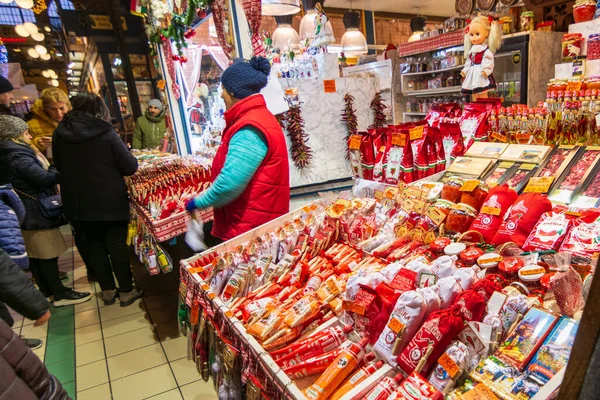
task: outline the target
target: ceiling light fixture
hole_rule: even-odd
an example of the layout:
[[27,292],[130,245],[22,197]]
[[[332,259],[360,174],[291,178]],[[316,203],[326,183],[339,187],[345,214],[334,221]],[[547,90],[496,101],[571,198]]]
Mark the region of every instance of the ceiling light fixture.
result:
[[51,79],[53,80],[49,81],[51,86],[58,87],[59,85],[59,81],[55,79]]
[[70,70],[71,69],[74,67],[75,63],[75,62],[71,61],[67,66]]
[[27,50],[27,54],[32,58],[36,59],[40,57],[40,54],[34,49],[36,48],[30,48]]
[[350,10],[344,13],[343,21],[346,31],[341,40],[341,51],[347,56],[353,57],[366,54],[368,50],[366,39],[364,35],[360,30],[361,12],[357,10]]
[[292,15],[298,13],[300,10],[300,0],[261,0],[262,6],[262,15],[271,16],[277,16]]
[[51,55],[48,53],[40,55],[40,58],[45,61],[49,61],[51,59]]
[[34,4],[33,0],[15,0],[16,4],[20,7],[26,9],[31,9],[34,5]]
[[20,24],[19,24],[15,26],[15,31],[19,36],[24,37],[29,37],[30,35],[30,33],[25,29],[24,25]]
[[31,35],[31,36],[34,40],[39,42],[44,41],[45,37],[45,35],[44,34],[40,32],[37,32]]
[[23,25],[26,31],[30,34],[34,34],[39,32],[39,31],[36,25],[31,22],[25,22]]
[[46,47],[40,44],[37,45],[36,44],[34,48],[39,55],[43,55],[48,53],[48,51]]
[[287,16],[276,16],[277,27],[272,34],[273,47],[282,50],[287,46],[290,50],[295,51],[300,50],[300,36],[292,26],[293,16],[289,15]]
[[42,70],[42,76],[46,78],[49,78],[50,76],[49,72],[48,70],[44,70],[43,72]]
[[[420,16],[416,16],[410,19],[410,26],[412,34],[409,38],[407,42],[413,42],[421,39],[421,37],[424,32],[425,23],[425,19]],[[418,14],[418,8],[415,13]]]

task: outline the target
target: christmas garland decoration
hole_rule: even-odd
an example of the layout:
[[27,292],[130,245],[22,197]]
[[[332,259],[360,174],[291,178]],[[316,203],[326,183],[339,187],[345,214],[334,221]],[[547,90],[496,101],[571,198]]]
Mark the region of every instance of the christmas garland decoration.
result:
[[[358,121],[354,107],[354,103],[355,99],[351,94],[346,94],[344,97],[345,107],[342,113],[342,120],[347,126],[348,133],[345,139],[348,144],[350,136],[358,134]],[[346,159],[349,159],[349,152],[346,153]]]
[[380,92],[376,92],[375,96],[370,105],[374,117],[374,121],[371,127],[374,128],[382,128],[386,123],[387,119],[385,115],[385,110],[387,107],[384,103]]
[[34,3],[34,4],[31,10],[36,14],[40,14],[45,10],[47,9],[47,5],[45,0],[35,0]]
[[284,118],[287,124],[287,132],[291,142],[290,153],[295,166],[299,169],[306,168],[310,163],[313,157],[311,148],[308,146],[307,142],[309,138],[304,129],[304,121],[301,112],[300,106],[291,106]]

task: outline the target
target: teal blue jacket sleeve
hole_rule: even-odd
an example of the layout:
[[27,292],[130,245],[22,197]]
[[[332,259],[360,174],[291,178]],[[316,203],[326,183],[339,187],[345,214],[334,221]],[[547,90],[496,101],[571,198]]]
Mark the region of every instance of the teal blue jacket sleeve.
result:
[[237,199],[244,191],[266,156],[268,150],[268,146],[264,135],[259,131],[251,127],[246,127],[237,132],[230,141],[224,166],[220,173],[210,187],[201,195],[195,198],[194,202],[197,208],[220,207],[227,205]]

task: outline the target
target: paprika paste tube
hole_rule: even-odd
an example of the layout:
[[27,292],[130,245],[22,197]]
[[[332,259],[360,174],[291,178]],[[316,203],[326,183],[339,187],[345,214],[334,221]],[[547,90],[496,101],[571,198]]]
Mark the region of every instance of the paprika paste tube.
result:
[[381,360],[376,362],[372,362],[365,366],[360,369],[344,382],[339,389],[338,388],[330,399],[331,400],[338,400],[344,396],[356,386],[373,374],[384,365],[384,361]]
[[403,379],[403,375],[400,373],[392,378],[386,376],[365,396],[365,400],[384,400],[394,393]]
[[291,379],[297,379],[313,375],[319,374],[327,370],[332,363],[343,351],[342,347],[309,359],[301,363],[282,369]]
[[276,363],[285,368],[300,363],[305,360],[325,353],[335,349],[339,347],[341,343],[345,341],[348,333],[352,331],[352,326],[349,325],[343,328],[341,327],[336,327],[331,329],[325,334],[313,340],[292,352],[278,359]]
[[368,343],[368,339],[364,338],[358,344],[352,343],[341,351],[337,358],[333,361],[316,382],[304,391],[305,396],[309,399],[314,400],[327,399],[354,370],[357,366],[359,362],[364,356],[365,348]]

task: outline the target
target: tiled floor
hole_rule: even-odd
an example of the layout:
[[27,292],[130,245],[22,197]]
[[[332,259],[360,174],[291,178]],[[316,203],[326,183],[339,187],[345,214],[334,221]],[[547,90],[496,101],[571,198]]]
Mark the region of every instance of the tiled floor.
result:
[[[140,399],[173,400],[212,400],[218,398],[211,384],[201,380],[193,363],[187,360],[186,338],[179,334],[177,324],[177,296],[178,278],[175,272],[165,275],[151,276],[140,266],[134,264],[134,274],[137,282],[144,287],[145,297],[131,306],[122,308],[118,303],[107,307],[97,299],[100,289],[97,284],[91,284],[87,281],[85,267],[76,249],[59,258],[60,268],[70,274],[69,282],[76,290],[89,291],[94,295],[91,300],[83,304],[52,309],[52,316],[48,325],[41,327],[33,327],[33,322],[16,315],[13,330],[26,337],[44,339],[44,346],[34,352],[44,360],[51,373],[55,374],[74,400],[133,400]],[[71,232],[65,231],[65,237],[68,244],[72,244]]]

